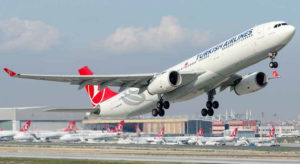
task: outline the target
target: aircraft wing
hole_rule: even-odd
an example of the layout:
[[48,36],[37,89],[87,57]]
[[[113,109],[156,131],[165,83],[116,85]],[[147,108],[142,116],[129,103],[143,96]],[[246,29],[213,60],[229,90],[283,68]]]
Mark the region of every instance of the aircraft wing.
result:
[[[4,69],[4,70],[9,76],[19,78],[27,79],[42,80],[60,82],[64,82],[69,83],[72,85],[79,85],[79,89],[81,89],[86,85],[99,85],[101,86],[100,90],[103,89],[108,86],[114,86],[124,88],[131,87],[135,87],[140,88],[148,85],[148,81],[158,74],[154,73],[142,74],[135,74],[113,75],[45,75],[27,74],[23,74],[17,73],[9,69],[5,68]],[[192,79],[194,79],[200,74],[205,73],[203,72],[185,72],[181,73],[183,80],[185,79],[189,81]]]
[[224,91],[227,87],[233,86],[237,84],[242,78],[242,76],[237,74],[234,74],[230,76],[227,80],[220,84],[220,92]]

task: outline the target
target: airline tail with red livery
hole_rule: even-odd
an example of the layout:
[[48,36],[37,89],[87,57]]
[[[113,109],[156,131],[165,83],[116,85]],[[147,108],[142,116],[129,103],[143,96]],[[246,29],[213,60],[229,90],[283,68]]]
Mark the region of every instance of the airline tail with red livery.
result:
[[31,123],[30,119],[29,121],[26,121],[25,123],[19,131],[21,132],[25,132],[28,131],[29,127],[30,128]]
[[122,132],[124,124],[124,120],[121,120],[117,125],[113,131],[107,126],[109,125],[106,125],[106,129],[108,133],[115,133]]
[[165,128],[166,127],[162,127],[161,132],[157,135],[154,137],[163,137],[164,136]]
[[237,129],[236,127],[232,133],[231,133],[230,137],[236,137],[237,133]]
[[[89,96],[93,106],[94,107],[98,104],[105,101],[118,94],[118,93],[111,90],[110,88],[106,87],[102,89],[100,85],[85,85],[85,88]],[[86,66],[83,67],[78,70],[78,71],[80,75],[94,75],[92,71]]]
[[76,121],[70,121],[68,126],[67,127],[64,131],[67,132],[79,130],[76,126]]
[[203,128],[200,128],[200,129],[197,134],[196,136],[198,137],[202,136],[203,132]]
[[124,120],[121,120],[118,124],[113,131],[113,133],[122,132],[124,124]]
[[275,128],[272,128],[272,129],[267,137],[271,137],[270,138],[274,137],[275,132]]

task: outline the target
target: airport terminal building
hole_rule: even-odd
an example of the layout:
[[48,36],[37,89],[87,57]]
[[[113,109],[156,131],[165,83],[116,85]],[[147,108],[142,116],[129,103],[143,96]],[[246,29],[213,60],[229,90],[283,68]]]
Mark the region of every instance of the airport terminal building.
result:
[[[123,131],[126,132],[136,132],[135,127],[137,125],[139,126],[140,130],[141,130],[145,133],[152,134],[156,134],[160,132],[162,127],[165,127],[165,133],[169,135],[182,135],[186,134],[191,135],[195,135],[201,127],[202,129],[203,127],[203,135],[206,136],[211,136],[211,121],[195,120],[190,120],[187,118],[151,118],[147,119],[132,119],[124,120],[124,126]],[[82,123],[85,129],[96,130],[104,130],[106,125],[107,125],[111,128],[115,127],[120,120],[108,120],[97,119],[93,120],[83,120]]]
[[27,120],[31,120],[31,125],[30,130],[34,130],[36,127],[40,130],[42,131],[44,130],[55,131],[59,130],[64,129],[67,127],[69,121],[75,120],[77,122],[76,126],[78,127],[82,127],[81,123],[85,116],[85,114],[83,113],[77,113],[55,112],[46,112],[46,111],[51,108],[45,107],[18,107],[14,108],[0,108],[0,128],[4,130],[12,130],[16,131],[20,129],[20,128]]

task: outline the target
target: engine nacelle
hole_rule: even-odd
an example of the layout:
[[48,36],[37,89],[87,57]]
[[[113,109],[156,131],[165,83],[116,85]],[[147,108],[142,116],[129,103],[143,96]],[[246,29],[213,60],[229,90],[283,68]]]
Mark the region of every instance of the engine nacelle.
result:
[[237,95],[241,95],[251,93],[259,90],[263,88],[267,85],[267,77],[265,73],[261,72],[256,72],[249,74],[242,77],[242,79],[238,84],[234,86],[234,90]]
[[161,74],[154,78],[150,84],[149,84],[147,89],[149,93],[153,95],[156,94],[160,94],[169,92],[175,89],[181,84],[182,80],[181,75],[176,71],[169,71],[171,72],[166,72],[162,74]]

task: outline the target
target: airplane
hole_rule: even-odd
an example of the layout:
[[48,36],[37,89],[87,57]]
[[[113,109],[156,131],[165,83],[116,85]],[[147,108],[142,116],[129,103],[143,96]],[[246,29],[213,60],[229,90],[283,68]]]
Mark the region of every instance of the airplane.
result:
[[125,120],[121,120],[117,125],[113,131],[110,131],[110,130],[107,125],[107,131],[92,131],[86,130],[78,131],[78,133],[71,133],[64,135],[60,137],[60,141],[65,142],[88,142],[93,143],[93,141],[97,140],[101,140],[109,138],[114,138],[119,136],[123,129],[124,121]]
[[[76,109],[52,109],[48,111],[60,112],[90,112],[91,114],[106,118],[107,117],[123,118],[150,113],[155,117],[159,116],[163,117],[166,109],[170,108],[170,102],[174,103],[189,100],[206,93],[207,97],[206,107],[201,110],[202,116],[214,116],[214,110],[219,107],[219,102],[214,100],[217,88],[221,92],[228,88],[235,91],[236,95],[243,95],[258,91],[267,86],[269,80],[264,72],[253,72],[243,76],[236,73],[265,59],[270,58],[269,68],[277,68],[279,63],[275,61],[277,54],[282,48],[286,46],[293,37],[296,30],[294,26],[290,25],[283,21],[273,21],[253,27],[190,58],[178,64],[159,73],[132,74],[114,75],[94,75],[90,69],[86,66],[78,70],[80,75],[46,75],[24,74],[17,73],[5,67],[4,70],[10,77],[29,79],[71,83],[71,85],[78,85],[80,89],[85,88],[90,98],[93,108]],[[119,93],[111,90],[109,86],[119,87]]]
[[164,137],[164,138],[166,142],[166,143],[173,144],[181,144],[179,145],[188,144],[196,144],[192,142],[195,141],[195,142],[197,141],[199,137],[204,137],[202,136],[203,132],[203,128],[200,128],[196,135],[192,136],[185,136],[169,137]]
[[67,127],[67,128],[62,131],[39,131],[37,127],[34,129],[36,129],[36,133],[35,134],[37,138],[40,138],[38,139],[45,142],[49,142],[52,139],[58,139],[62,136],[72,132],[77,132],[75,131],[79,130],[76,126],[76,121],[70,121]]
[[109,125],[106,125],[106,129],[108,133],[115,133],[122,132],[124,124],[124,120],[121,120],[117,125],[113,131],[111,131],[109,127],[107,126]]
[[20,142],[30,142],[34,140],[38,140],[38,139],[35,135],[34,133],[28,131],[30,127],[31,123],[31,121],[27,121],[22,127],[13,137],[14,140]]
[[[270,142],[275,140],[275,128],[272,128],[267,137],[259,137],[249,138],[245,138],[245,140],[246,140],[250,143],[259,143]],[[243,140],[242,138],[241,140]]]
[[124,144],[164,144],[166,143],[164,139],[165,128],[163,127],[162,126],[161,130],[156,136],[152,137],[143,136],[141,137],[142,136],[134,137],[130,137],[125,139],[121,139],[117,142],[119,143]]
[[31,121],[29,120],[30,121],[26,121],[24,125],[18,130],[20,131],[9,131],[1,130],[0,133],[0,140],[12,140],[14,137],[15,136],[20,133],[22,133],[28,131],[28,130],[30,127]]
[[188,142],[189,144],[204,145],[210,145],[214,146],[219,145],[223,145],[227,142],[231,142],[237,139],[236,137],[237,133],[237,128],[235,128],[232,132],[230,136],[218,137],[207,137],[199,136],[195,138],[190,139]]

